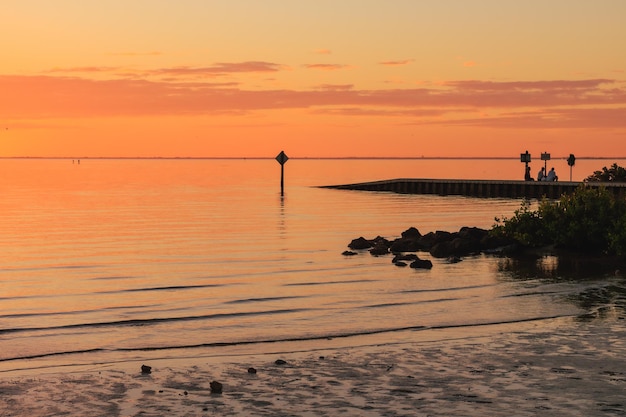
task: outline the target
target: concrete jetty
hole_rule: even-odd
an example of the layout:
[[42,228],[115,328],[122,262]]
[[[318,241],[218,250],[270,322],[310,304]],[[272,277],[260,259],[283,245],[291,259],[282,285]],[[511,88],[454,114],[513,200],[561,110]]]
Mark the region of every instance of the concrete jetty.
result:
[[619,196],[626,196],[626,183],[588,182],[571,182],[561,181],[551,182],[498,180],[470,180],[448,179],[418,179],[403,178],[339,185],[330,185],[320,187],[335,189],[400,193],[405,194],[416,194],[455,195],[491,198],[545,198],[557,199],[563,194],[571,193],[582,184],[591,187],[603,187]]

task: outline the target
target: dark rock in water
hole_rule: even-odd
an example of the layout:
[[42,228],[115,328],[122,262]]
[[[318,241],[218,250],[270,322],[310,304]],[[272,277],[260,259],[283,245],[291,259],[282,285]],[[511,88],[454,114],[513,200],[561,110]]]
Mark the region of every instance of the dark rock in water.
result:
[[392,262],[395,263],[403,261],[413,261],[419,259],[419,257],[415,254],[400,254],[393,257]]
[[429,251],[432,256],[439,258],[446,258],[452,256],[461,256],[479,253],[481,250],[481,245],[480,240],[466,238],[462,238],[457,234],[453,234],[454,238],[448,241],[443,241],[435,244]]
[[371,243],[372,241],[373,246],[384,246],[389,247],[391,243],[389,240],[383,237],[379,236],[375,237],[377,238],[372,239]]
[[285,360],[281,359],[277,359],[275,362],[276,365],[285,365],[288,363]]
[[445,258],[451,256],[454,252],[451,241],[445,241],[434,244],[431,248],[429,252],[433,257],[440,258]]
[[406,267],[407,265],[407,263],[402,261],[398,261],[394,262],[395,265],[399,267]]
[[513,255],[517,254],[522,250],[522,246],[516,242],[512,244],[499,247],[489,248],[482,251],[486,254],[504,256],[507,255]]
[[394,253],[409,252],[415,252],[423,249],[423,245],[419,243],[419,238],[406,238],[402,237],[404,238],[399,238],[393,241],[390,246],[390,251]]
[[451,256],[446,259],[447,263],[457,263],[462,261],[462,259],[460,257],[456,256]]
[[410,264],[410,267],[416,269],[432,269],[433,263],[429,260],[417,259]]
[[358,255],[358,253],[351,251],[346,251],[342,252],[342,255],[347,256],[351,256]]
[[250,374],[256,374],[257,372],[257,370],[255,368],[251,367],[249,368],[248,368],[247,372]]
[[151,367],[146,365],[142,365],[141,368],[141,373],[144,374],[150,374],[152,369]]
[[371,249],[369,251],[371,255],[376,256],[380,256],[390,254],[389,249],[386,245],[382,243],[379,243]]
[[420,243],[421,233],[414,227],[412,227],[401,233],[401,237],[393,241],[390,246],[390,251],[394,253],[405,252],[415,252],[420,250],[424,250],[424,246]]
[[360,238],[354,239],[352,240],[348,246],[351,249],[357,250],[370,248],[373,246],[372,242],[371,242],[363,237],[358,237]]
[[462,227],[458,233],[458,237],[465,239],[480,241],[487,236],[488,236],[489,232],[487,230],[475,227]]
[[439,243],[452,240],[455,236],[453,233],[445,231],[438,231],[434,232],[430,232],[424,235],[417,240],[417,242],[420,246],[421,250],[429,251],[435,245]]
[[211,382],[210,383],[210,387],[211,393],[217,394],[221,394],[223,391],[223,384],[217,381],[213,381]]
[[405,231],[401,233],[402,238],[411,239],[416,239],[422,236],[418,229],[414,227],[411,227]]
[[487,252],[493,251],[498,252],[498,250],[505,247],[514,246],[519,246],[518,242],[513,239],[509,238],[505,238],[487,235],[481,239],[480,243],[482,248],[484,252],[489,253]]

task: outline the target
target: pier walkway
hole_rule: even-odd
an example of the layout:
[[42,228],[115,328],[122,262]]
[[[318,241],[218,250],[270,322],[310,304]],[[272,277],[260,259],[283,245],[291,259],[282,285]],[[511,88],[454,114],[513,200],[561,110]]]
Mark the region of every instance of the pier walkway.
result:
[[582,184],[592,187],[603,187],[619,196],[626,196],[626,183],[597,183],[569,182],[565,181],[549,182],[501,180],[469,180],[447,179],[408,179],[394,179],[350,184],[322,186],[321,188],[368,191],[389,192],[408,194],[418,194],[457,195],[474,197],[507,198],[540,198],[545,197],[553,199],[559,198],[562,194],[571,193]]

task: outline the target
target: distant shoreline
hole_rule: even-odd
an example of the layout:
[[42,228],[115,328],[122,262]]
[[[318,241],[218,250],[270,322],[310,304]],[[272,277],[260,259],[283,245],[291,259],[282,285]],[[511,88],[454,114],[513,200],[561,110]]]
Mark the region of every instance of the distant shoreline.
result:
[[[178,157],[174,156],[152,156],[148,157],[134,156],[62,156],[0,156],[0,159],[15,159],[70,160],[70,159],[77,160],[81,159],[86,160],[272,160],[276,157],[248,157],[244,156],[236,157],[198,157],[182,156]],[[390,157],[308,157],[291,157],[288,159],[297,160],[519,160],[519,157],[505,156],[477,156],[473,157],[463,156],[448,156]],[[577,156],[577,160],[625,160],[626,156]],[[551,159],[555,160],[562,159],[567,159],[568,156],[558,156]]]

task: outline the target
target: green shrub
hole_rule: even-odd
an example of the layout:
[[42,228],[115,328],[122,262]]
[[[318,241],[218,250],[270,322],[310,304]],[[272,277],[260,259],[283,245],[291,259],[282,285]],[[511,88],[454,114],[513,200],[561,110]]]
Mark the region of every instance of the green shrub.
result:
[[615,162],[610,168],[604,167],[603,166],[602,170],[596,171],[591,175],[584,179],[585,182],[626,182],[626,169],[617,165]]
[[616,197],[603,187],[595,188],[582,185],[571,194],[565,194],[558,201],[542,200],[536,210],[531,210],[529,201],[524,201],[520,209],[516,210],[511,218],[497,218],[491,232],[498,236],[513,238],[526,246],[539,247],[550,245],[578,252],[599,253],[626,256],[626,200]]

